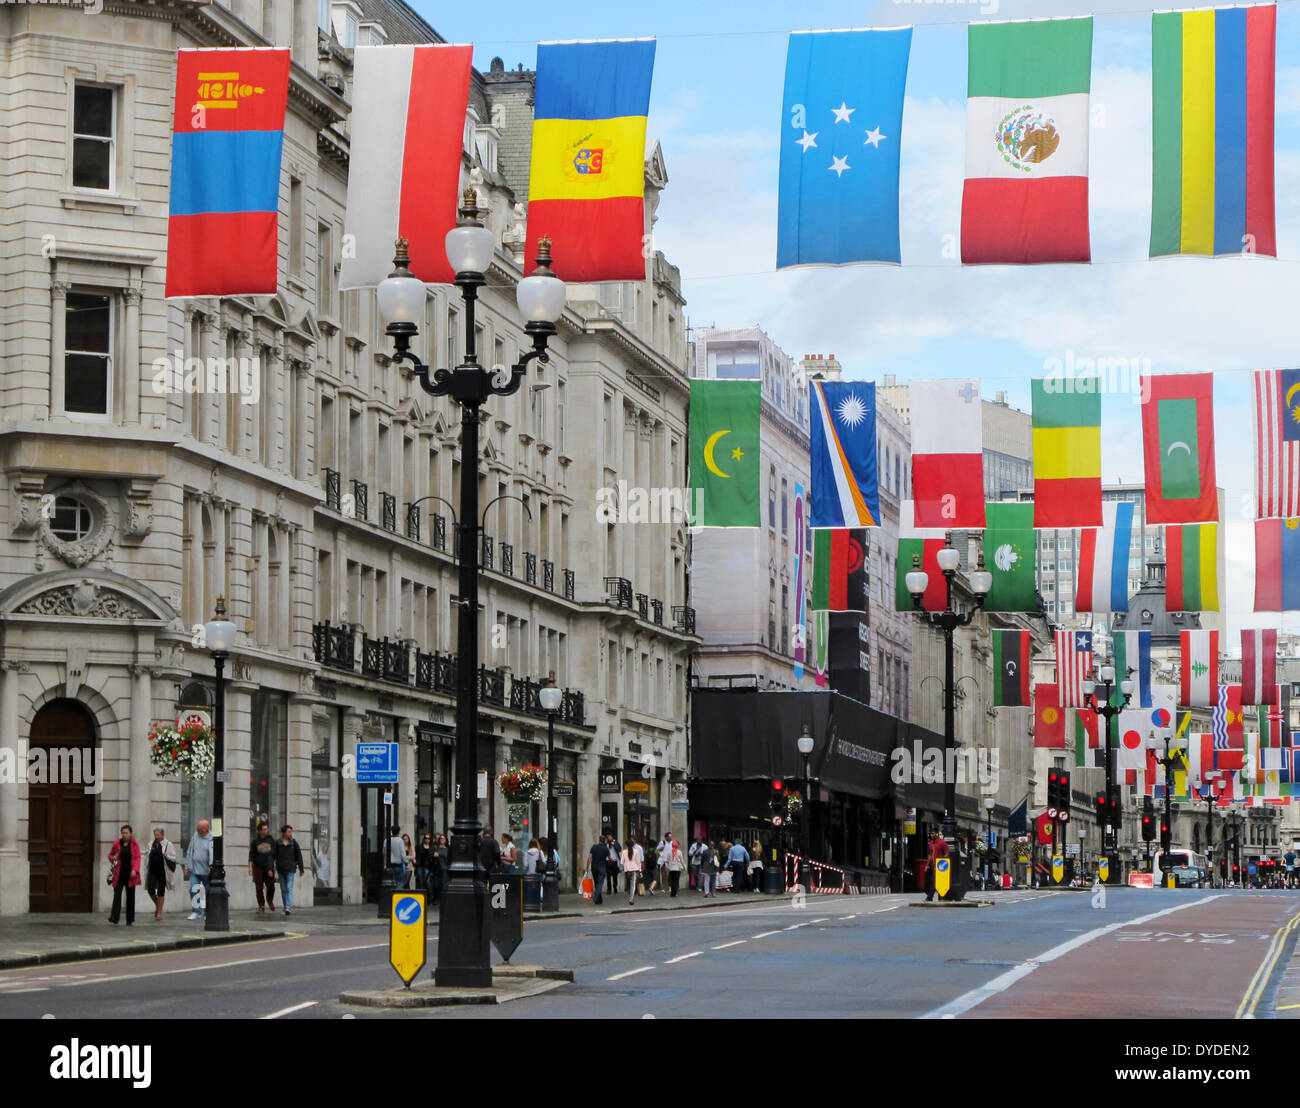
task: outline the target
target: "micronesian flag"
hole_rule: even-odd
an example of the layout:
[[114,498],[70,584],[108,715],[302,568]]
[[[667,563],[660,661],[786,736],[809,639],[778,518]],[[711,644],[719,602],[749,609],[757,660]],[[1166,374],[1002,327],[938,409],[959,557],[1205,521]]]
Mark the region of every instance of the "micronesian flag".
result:
[[899,172],[902,119],[912,28],[792,33],[789,39],[781,132],[777,253],[777,268],[808,264],[843,264],[857,262],[899,263]]
[[178,51],[173,126],[165,297],[274,294],[277,290],[279,186],[289,79],[290,51],[281,49],[183,49]]
[[814,528],[833,528],[877,526],[880,518],[876,444],[876,399],[874,382],[832,382],[816,380],[810,383],[810,425],[811,499],[810,526]]

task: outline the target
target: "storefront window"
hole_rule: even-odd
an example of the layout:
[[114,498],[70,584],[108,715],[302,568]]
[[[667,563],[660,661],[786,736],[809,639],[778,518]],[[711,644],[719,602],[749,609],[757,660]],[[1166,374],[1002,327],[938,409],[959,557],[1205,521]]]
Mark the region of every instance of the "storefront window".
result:
[[342,736],[342,721],[339,708],[319,705],[313,713],[312,782],[313,821],[312,826],[312,851],[314,870],[314,884],[318,890],[339,890],[340,876],[338,869],[340,823],[338,762]]
[[249,824],[250,834],[255,833],[256,822],[266,819],[275,833],[287,820],[287,719],[288,699],[287,694],[258,689],[252,696],[252,718],[250,751]]

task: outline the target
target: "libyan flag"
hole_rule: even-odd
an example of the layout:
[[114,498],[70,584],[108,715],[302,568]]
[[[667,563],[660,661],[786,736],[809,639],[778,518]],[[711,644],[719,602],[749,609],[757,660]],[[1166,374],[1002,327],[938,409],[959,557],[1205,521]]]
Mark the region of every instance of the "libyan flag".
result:
[[1030,706],[1029,664],[1030,656],[1030,632],[1026,630],[993,630],[994,706]]
[[690,386],[690,478],[696,512],[692,522],[695,526],[752,527],[761,526],[759,429],[762,382],[695,380]]
[[1036,583],[1036,541],[1033,503],[988,503],[986,507],[987,526],[983,541],[985,568],[992,574],[992,584],[984,605],[985,611],[1018,612],[1033,612],[1038,610]]

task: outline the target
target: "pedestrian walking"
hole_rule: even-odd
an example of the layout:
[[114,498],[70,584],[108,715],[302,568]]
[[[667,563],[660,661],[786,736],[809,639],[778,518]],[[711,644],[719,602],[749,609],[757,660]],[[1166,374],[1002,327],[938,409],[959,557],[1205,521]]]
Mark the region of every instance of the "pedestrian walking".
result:
[[155,827],[153,831],[153,841],[150,846],[145,867],[146,890],[155,906],[155,920],[162,920],[164,903],[167,892],[174,886],[174,874],[177,863],[176,848],[166,837],[163,827]]
[[687,859],[680,847],[680,843],[674,839],[669,849],[666,867],[669,876],[670,892],[670,897],[677,897],[681,875],[687,868]]
[[416,873],[418,888],[431,895],[430,890],[431,873],[436,860],[433,836],[429,834],[425,834],[416,855]]
[[699,871],[699,886],[705,899],[716,895],[715,885],[719,859],[711,843],[703,842],[698,855],[700,860]]
[[697,838],[692,841],[688,853],[689,887],[693,889],[698,888],[699,882],[699,874],[701,866],[701,840]]
[[764,868],[761,842],[754,841],[747,869],[750,889],[761,893],[764,888]]
[[746,888],[746,872],[749,861],[749,853],[741,843],[735,842],[730,846],[727,856],[727,864],[733,875],[733,892],[740,892]]
[[620,856],[623,848],[612,833],[606,833],[605,840],[610,860],[607,870],[607,880],[609,884],[609,890],[613,895],[618,893],[618,877],[620,870]]
[[504,868],[506,873],[516,874],[520,872],[518,864],[518,852],[511,835],[504,832],[501,837],[501,864]]
[[388,851],[388,862],[390,870],[390,877],[394,885],[401,889],[405,886],[406,868],[406,845],[401,836],[399,827],[393,826]]
[[269,834],[269,827],[264,819],[258,822],[255,838],[250,842],[248,860],[248,871],[254,885],[259,914],[264,914],[267,905],[274,913],[274,896],[276,885],[275,851],[276,847],[275,839]]
[[275,864],[278,875],[285,917],[290,916],[292,911],[295,874],[302,875],[304,871],[302,854],[298,843],[293,838],[293,828],[287,824],[282,827],[280,840],[276,843],[275,854]]
[[411,880],[414,875],[416,859],[413,845],[408,833],[403,833],[401,837],[403,843],[405,856],[404,861],[404,873],[403,888],[409,888]]
[[110,865],[109,883],[113,890],[113,899],[109,922],[115,925],[119,922],[124,889],[126,896],[126,923],[129,927],[134,922],[135,906],[135,890],[141,883],[141,854],[139,844],[135,839],[131,825],[122,825],[119,838],[110,849],[108,858]]
[[655,885],[661,890],[666,889],[669,883],[667,865],[668,857],[671,849],[672,841],[671,836],[665,835],[656,846],[656,856]]
[[502,854],[500,845],[494,837],[491,826],[486,826],[483,831],[479,844],[479,864],[490,874],[500,869],[502,861]]
[[927,851],[927,864],[925,876],[925,901],[932,901],[936,890],[935,881],[935,866],[938,859],[948,857],[948,847],[946,842],[937,831],[932,829],[929,833],[929,839]]
[[599,905],[603,903],[603,894],[610,858],[607,837],[600,837],[589,849],[586,864],[586,870],[590,873],[593,884],[593,905]]
[[537,838],[531,838],[524,856],[523,871],[524,875],[536,875],[542,871],[543,858],[541,846]]
[[192,912],[186,919],[193,920],[203,918],[205,914],[207,893],[210,887],[210,872],[213,855],[213,837],[211,833],[209,820],[201,819],[197,823],[186,852],[183,868],[183,876],[189,883]]
[[629,891],[628,904],[634,904],[638,885],[645,862],[645,856],[641,847],[636,844],[634,837],[629,835],[627,846],[620,853],[620,864],[625,876],[625,880]]
[[434,856],[435,862],[431,874],[431,895],[435,902],[439,899],[445,884],[449,863],[449,853],[446,835],[438,834],[435,840]]

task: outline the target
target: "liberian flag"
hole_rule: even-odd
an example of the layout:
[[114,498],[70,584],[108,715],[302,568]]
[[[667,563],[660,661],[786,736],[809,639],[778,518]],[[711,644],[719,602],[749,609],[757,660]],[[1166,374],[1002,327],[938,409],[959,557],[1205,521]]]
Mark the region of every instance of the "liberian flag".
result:
[[1242,703],[1250,705],[1274,705],[1278,704],[1277,663],[1277,631],[1273,629],[1243,629],[1241,633],[1242,647]]
[[1255,524],[1255,611],[1277,612],[1300,609],[1300,518],[1258,520]]
[[1134,520],[1134,503],[1109,501],[1103,504],[1103,527],[1083,529],[1081,534],[1075,608],[1077,612],[1125,612],[1128,607],[1128,571]]
[[[1135,685],[1133,704],[1144,707],[1153,707],[1151,673],[1151,631],[1112,631],[1112,655],[1118,681],[1122,681],[1126,673]],[[1122,703],[1122,691],[1119,698]]]
[[937,528],[984,528],[986,524],[983,477],[982,434],[982,410],[978,378],[912,380],[909,387],[912,425],[912,473],[916,526]]
[[472,54],[471,45],[422,45],[360,46],[355,49],[350,127],[352,171],[349,175],[345,229],[355,249],[343,254],[340,289],[374,287],[391,272],[395,238],[408,239],[412,273],[426,283],[449,283],[455,278],[445,254],[445,236],[456,224]]
[[1213,373],[1148,375],[1143,378],[1142,420],[1145,479],[1145,511],[1147,524],[1215,522],[1218,518],[1213,423]]
[[1300,369],[1271,369],[1254,371],[1254,419],[1252,424],[1256,465],[1257,519],[1300,516]]
[[1055,634],[1057,681],[1060,691],[1060,704],[1064,707],[1084,707],[1089,703],[1088,696],[1093,691],[1088,681],[1092,668],[1092,633],[1088,631],[1057,630]]
[[1091,17],[970,25],[968,37],[969,60],[965,182],[962,207],[962,259],[965,264],[1002,263],[1086,262],[1090,260],[1088,209],[1089,108],[1092,32]]
[[1214,707],[1218,701],[1218,685],[1219,632],[1215,630],[1202,630],[1194,631],[1182,630],[1180,634],[1180,659],[1181,663],[1180,704],[1186,707]]
[[837,528],[876,526],[880,520],[877,475],[875,384],[868,382],[835,382],[811,381],[810,389],[811,528]]
[[178,51],[173,128],[165,297],[274,294],[277,290],[279,186],[291,56],[289,50],[253,48],[249,49],[183,49]]

